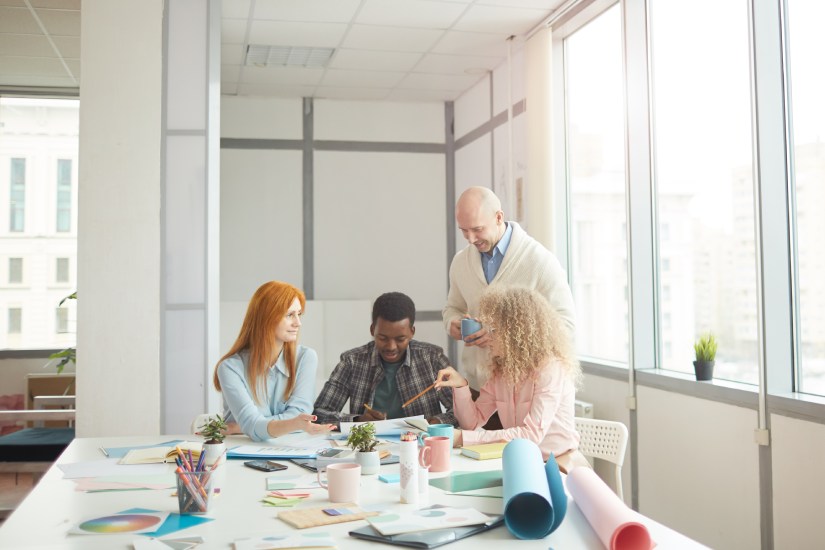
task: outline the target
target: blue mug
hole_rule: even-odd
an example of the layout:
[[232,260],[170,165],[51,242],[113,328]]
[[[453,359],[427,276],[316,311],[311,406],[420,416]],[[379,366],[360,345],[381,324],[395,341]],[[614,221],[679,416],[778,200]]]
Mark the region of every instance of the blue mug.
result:
[[461,331],[462,339],[466,339],[469,335],[473,334],[478,331],[482,328],[482,324],[478,320],[470,318],[463,318],[461,321]]
[[432,424],[428,426],[426,436],[439,436],[448,437],[450,440],[450,447],[453,448],[454,426],[450,424]]

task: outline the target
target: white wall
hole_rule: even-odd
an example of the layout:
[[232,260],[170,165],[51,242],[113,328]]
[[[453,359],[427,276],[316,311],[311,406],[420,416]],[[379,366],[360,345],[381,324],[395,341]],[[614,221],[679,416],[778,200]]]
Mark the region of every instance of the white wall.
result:
[[822,464],[825,453],[825,425],[775,415],[771,416],[772,463],[773,483],[774,546],[778,549],[789,548],[820,548],[825,537],[825,524],[822,517],[822,496],[825,492],[825,469]]

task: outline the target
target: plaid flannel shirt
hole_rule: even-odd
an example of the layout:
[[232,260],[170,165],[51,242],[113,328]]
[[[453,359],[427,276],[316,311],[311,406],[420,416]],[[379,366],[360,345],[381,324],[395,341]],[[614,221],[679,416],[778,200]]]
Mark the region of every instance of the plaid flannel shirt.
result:
[[[384,377],[384,369],[374,341],[363,346],[344,352],[315,402],[314,411],[318,423],[337,423],[343,421],[353,421],[355,417],[365,412],[365,403],[372,406],[375,390]],[[440,347],[411,339],[402,365],[396,375],[397,388],[403,403],[433,384],[439,370],[449,366],[449,361]],[[453,396],[450,388],[440,388],[429,391],[404,408],[403,412],[405,416],[423,415],[428,419],[433,417],[438,418],[440,423],[457,424],[453,411]],[[341,412],[348,399],[350,403],[348,413]]]

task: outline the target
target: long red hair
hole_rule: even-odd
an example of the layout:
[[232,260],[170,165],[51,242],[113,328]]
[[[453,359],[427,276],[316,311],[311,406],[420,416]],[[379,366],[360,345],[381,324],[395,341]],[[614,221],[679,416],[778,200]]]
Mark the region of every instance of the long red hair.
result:
[[[239,335],[230,350],[218,361],[213,377],[213,382],[217,390],[222,391],[217,372],[217,368],[226,358],[248,349],[249,356],[246,373],[249,380],[252,396],[256,403],[261,403],[260,392],[265,390],[266,371],[273,365],[277,358],[278,347],[274,335],[277,327],[283,320],[293,302],[297,297],[303,312],[306,301],[304,293],[299,289],[289,284],[277,281],[270,281],[260,286],[251,298]],[[293,391],[296,381],[296,342],[285,342],[283,346],[283,354],[289,376],[283,399],[287,400]]]

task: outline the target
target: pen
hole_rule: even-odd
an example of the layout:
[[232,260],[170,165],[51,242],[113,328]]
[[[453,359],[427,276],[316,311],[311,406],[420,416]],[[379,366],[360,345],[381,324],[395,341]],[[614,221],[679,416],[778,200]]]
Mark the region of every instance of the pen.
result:
[[201,449],[200,455],[198,459],[197,465],[195,469],[197,471],[201,471],[203,468],[203,464],[205,456],[205,452]]

